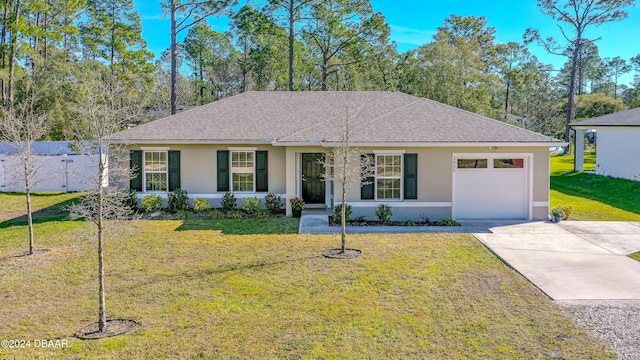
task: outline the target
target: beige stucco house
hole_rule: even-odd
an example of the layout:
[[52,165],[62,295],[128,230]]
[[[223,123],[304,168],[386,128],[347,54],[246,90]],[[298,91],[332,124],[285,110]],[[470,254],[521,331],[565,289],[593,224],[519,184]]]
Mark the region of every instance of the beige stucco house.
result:
[[[640,181],[640,133],[640,108],[632,109],[572,123],[571,127],[576,131],[576,144],[584,144],[585,130],[596,130],[596,174]],[[575,167],[577,171],[584,171],[584,146],[576,146]]]
[[[129,186],[139,192],[139,198],[149,193],[165,194],[176,187],[186,189],[191,197],[209,198],[215,207],[226,191],[231,191],[239,198],[256,196],[262,198],[268,193],[281,194],[286,200],[302,196],[308,207],[331,207],[340,201],[339,185],[323,179],[323,167],[316,158],[341,142],[341,128],[347,121],[352,133],[348,143],[375,158],[377,172],[364,186],[352,186],[347,193],[347,201],[353,208],[355,216],[364,215],[373,218],[375,209],[379,204],[391,205],[396,219],[419,219],[420,213],[435,219],[444,217],[458,219],[547,219],[549,208],[549,147],[560,144],[551,138],[472,113],[429,100],[395,92],[247,92],[139,126],[116,134],[116,138],[130,149],[131,164],[142,170]],[[292,210],[287,200],[287,214]]]

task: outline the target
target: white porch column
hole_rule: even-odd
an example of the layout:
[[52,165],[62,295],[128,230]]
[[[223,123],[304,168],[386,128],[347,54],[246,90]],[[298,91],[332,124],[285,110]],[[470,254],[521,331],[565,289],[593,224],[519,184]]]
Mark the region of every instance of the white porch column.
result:
[[286,198],[284,199],[286,207],[286,216],[292,216],[292,209],[289,200],[295,198],[297,193],[297,178],[296,153],[293,148],[287,147],[286,150],[285,170],[286,188]]
[[584,145],[585,129],[575,129],[575,156],[574,169],[577,171],[584,171]]

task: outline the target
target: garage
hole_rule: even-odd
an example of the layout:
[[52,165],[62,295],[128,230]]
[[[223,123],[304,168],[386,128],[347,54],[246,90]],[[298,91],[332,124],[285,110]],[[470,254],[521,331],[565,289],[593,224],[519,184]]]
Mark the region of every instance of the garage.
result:
[[454,219],[530,219],[530,191],[529,170],[531,161],[529,154],[456,154],[453,160],[453,174],[452,215]]

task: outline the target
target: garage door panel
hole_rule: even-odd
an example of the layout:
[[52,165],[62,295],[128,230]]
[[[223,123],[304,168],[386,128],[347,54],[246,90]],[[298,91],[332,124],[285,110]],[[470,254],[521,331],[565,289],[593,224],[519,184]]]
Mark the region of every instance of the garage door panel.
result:
[[[454,216],[459,219],[527,219],[528,197],[528,171],[526,167],[522,168],[493,168],[491,164],[489,168],[477,169],[457,169],[453,178],[454,204]],[[490,155],[487,155],[489,164],[494,163]]]

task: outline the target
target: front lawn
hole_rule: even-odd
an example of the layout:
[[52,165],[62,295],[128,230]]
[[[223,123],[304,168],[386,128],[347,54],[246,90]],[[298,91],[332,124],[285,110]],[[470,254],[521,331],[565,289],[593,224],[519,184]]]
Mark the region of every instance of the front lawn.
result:
[[[551,160],[551,175],[550,188],[551,208],[561,205],[570,205],[575,208],[570,218],[578,220],[615,221],[640,221],[640,182],[614,178],[587,173],[573,172],[573,156],[553,156]],[[585,169],[595,169],[595,155],[585,156]]]
[[597,359],[614,357],[563,316],[556,305],[530,283],[500,261],[471,235],[459,234],[349,235],[347,245],[364,250],[361,257],[354,260],[330,260],[319,256],[323,250],[340,245],[338,235],[223,235],[220,231],[187,229],[182,221],[157,221],[132,222],[129,233],[109,243],[106,249],[107,309],[109,316],[135,319],[144,325],[131,334],[99,340],[83,341],[71,337],[74,331],[97,320],[96,268],[95,247],[76,238],[90,228],[82,222],[51,222],[36,225],[39,245],[52,251],[42,256],[23,258],[4,257],[21,251],[23,247],[24,225],[0,230],[0,242],[3,246],[0,262],[0,300],[0,333],[4,339],[68,339],[68,349],[0,349],[0,358],[80,358],[103,359],[138,358],[158,359],[225,358],[253,359],[300,358],[477,358],[588,358]]

